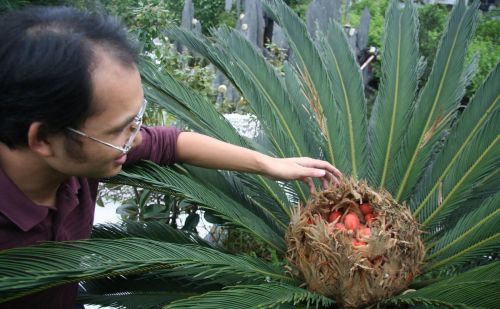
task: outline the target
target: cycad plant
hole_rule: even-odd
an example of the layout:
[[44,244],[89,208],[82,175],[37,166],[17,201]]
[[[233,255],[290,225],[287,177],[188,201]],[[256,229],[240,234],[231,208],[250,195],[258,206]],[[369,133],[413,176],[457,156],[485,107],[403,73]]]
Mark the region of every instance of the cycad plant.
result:
[[[476,56],[466,63],[466,52],[477,22],[478,0],[470,5],[458,0],[451,13],[427,82],[419,88],[419,80],[425,61],[418,56],[418,23],[414,6],[408,0],[403,8],[394,0],[388,8],[383,42],[381,83],[372,111],[368,116],[360,71],[340,25],[333,23],[311,38],[302,21],[280,0],[263,1],[267,15],[280,25],[288,38],[292,56],[279,73],[239,32],[223,27],[213,31],[210,39],[179,29],[170,29],[169,35],[206,58],[225,74],[243,95],[260,121],[262,133],[258,139],[249,140],[240,136],[208,100],[147,61],[141,67],[147,97],[184,121],[192,130],[278,157],[305,156],[324,158],[338,167],[345,175],[367,180],[371,187],[388,190],[398,202],[407,204],[420,224],[427,252],[421,275],[414,279],[407,292],[380,301],[376,305],[383,307],[418,305],[448,307],[494,307],[500,302],[500,265],[497,254],[500,247],[499,138],[500,65],[496,66],[466,106],[460,105],[476,66]],[[293,276],[281,265],[243,254],[233,254],[191,235],[156,222],[142,223],[96,226],[92,240],[67,243],[49,243],[34,247],[7,250],[0,253],[0,289],[3,301],[66,282],[83,282],[82,302],[136,308],[151,308],[166,305],[171,308],[223,308],[337,306],[333,300],[303,288],[302,279]],[[202,169],[184,165],[166,169],[147,162],[128,169],[112,181],[168,193],[192,201],[230,227],[252,235],[281,256],[287,251],[284,238],[293,208],[308,197],[307,189],[299,182],[277,183],[262,176]]]

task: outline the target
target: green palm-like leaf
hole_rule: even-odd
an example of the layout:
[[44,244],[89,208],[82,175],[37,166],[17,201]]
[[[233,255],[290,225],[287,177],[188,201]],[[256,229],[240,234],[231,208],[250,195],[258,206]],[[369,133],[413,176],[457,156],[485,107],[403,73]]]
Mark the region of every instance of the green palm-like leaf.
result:
[[409,127],[402,139],[401,149],[395,159],[396,165],[395,172],[387,184],[387,188],[394,193],[396,199],[400,201],[405,200],[413,189],[430,157],[435,144],[441,137],[441,133],[448,125],[457,108],[457,104],[464,92],[466,79],[463,73],[466,50],[474,32],[477,21],[477,9],[479,2],[475,2],[467,8],[465,1],[461,0],[454,6],[445,32],[438,47],[437,55],[427,82],[422,90],[416,103],[415,108],[409,123]]
[[171,290],[159,291],[137,291],[124,293],[108,294],[86,294],[79,297],[78,302],[80,303],[110,307],[123,309],[128,308],[155,309],[161,308],[165,305],[173,301],[193,296],[199,294],[188,290],[190,289],[185,287],[184,291],[175,291]]
[[[299,144],[304,145],[306,139],[302,136],[301,126],[297,124],[297,117],[289,117],[288,122],[284,121],[283,114],[294,115],[293,111],[282,82],[275,73],[273,68],[266,63],[261,55],[254,51],[252,46],[247,42],[240,35],[223,28],[219,31],[224,33],[215,36],[219,37],[218,44],[211,44],[202,38],[184,29],[178,28],[168,29],[168,34],[205,57],[221,70],[243,95],[263,124],[263,128],[274,147],[273,154],[280,157],[301,156],[305,150],[299,149]],[[295,187],[302,200],[306,200],[304,188],[300,183],[294,182]],[[268,72],[263,81],[262,72]],[[224,36],[231,36],[225,41]],[[231,43],[231,48],[226,47]],[[247,48],[242,50],[242,45]]]
[[299,303],[305,302],[309,305],[316,306],[320,305],[325,306],[332,305],[333,301],[325,297],[291,285],[283,284],[261,284],[259,285],[243,285],[231,287],[220,291],[212,291],[198,296],[176,301],[165,307],[170,309],[193,308],[225,308],[229,309],[238,308],[264,308],[277,307],[283,304],[290,304],[295,305]]
[[495,262],[485,266],[479,267],[422,289],[389,299],[386,304],[408,304],[412,305],[419,304],[428,304],[453,308],[470,306],[476,308],[496,308],[500,300],[500,293],[498,293],[498,288],[500,281],[498,274],[500,273],[500,262]]
[[78,297],[78,302],[80,303],[104,306],[111,306],[121,308],[160,308],[174,300],[195,296],[213,289],[221,289],[221,284],[208,284],[208,279],[206,284],[201,284],[203,280],[189,280],[189,278],[164,278],[158,272],[152,271],[144,274],[127,275],[123,275],[88,281],[80,282],[81,292]]
[[[279,235],[284,235],[289,217],[275,202],[275,200],[266,195],[262,194],[263,190],[261,184],[257,182],[256,178],[244,173],[222,172],[188,165],[184,166],[189,173],[189,177],[196,181],[207,189],[212,191],[221,192],[235,200],[242,206],[259,217]],[[279,188],[280,192],[283,189]]]
[[[234,62],[232,67],[238,66],[240,70],[233,70],[233,77],[241,92],[246,98],[259,120],[264,124],[263,128],[271,128],[275,122],[283,133],[278,140],[280,144],[275,148],[284,150],[277,153],[281,156],[301,156],[318,157],[320,153],[316,143],[311,143],[315,139],[310,139],[307,131],[303,130],[306,124],[314,124],[310,121],[303,121],[300,114],[301,110],[297,109],[286,88],[286,84],[271,65],[267,62],[261,53],[255,49],[253,45],[241,35],[238,31],[230,30],[226,27],[222,27],[212,32],[214,37],[218,38],[217,43],[233,57],[229,60]],[[303,202],[307,199],[303,188],[296,182],[295,187]],[[274,132],[266,132],[267,135],[273,136]],[[250,81],[253,85],[244,86]]]
[[[500,115],[500,89],[497,84],[500,79],[500,62],[476,93],[471,101],[460,117],[446,144],[436,159],[430,172],[424,177],[411,201],[410,206],[414,213],[425,226],[431,226],[440,222],[447,218],[447,214],[452,213],[460,207],[467,205],[469,200],[477,199],[480,195],[474,193],[473,189],[486,177],[493,177],[493,181],[498,181],[498,163],[499,149],[498,142],[500,131],[499,123]],[[471,205],[466,208],[471,209]]]
[[[34,247],[10,249],[0,252],[0,294],[3,301],[57,285],[70,282],[135,273],[142,273],[152,270],[168,268],[177,274],[196,279],[205,279],[210,278],[213,283],[229,284],[233,283],[272,280],[294,282],[282,274],[281,270],[265,263],[258,259],[244,256],[235,256],[205,247],[160,242],[151,240],[134,238],[126,238],[115,240],[94,239],[96,240],[55,243],[48,243]],[[39,257],[45,257],[41,261]]]
[[395,166],[394,159],[399,148],[401,139],[408,127],[408,120],[412,112],[413,104],[417,91],[418,80],[422,66],[418,59],[418,22],[415,8],[411,5],[406,5],[402,11],[398,7],[398,3],[393,1],[389,7],[386,16],[384,42],[382,57],[382,78],[377,97],[374,104],[368,131],[369,142],[370,164],[369,180],[372,185],[384,188],[388,179],[392,177]]
[[500,222],[500,192],[486,200],[479,206],[477,210],[465,215],[462,219],[458,221],[455,227],[446,232],[434,245],[427,258],[430,262],[426,266],[427,270],[433,270],[440,267],[449,267],[458,264],[462,264],[470,261],[477,260],[493,252],[497,252],[500,248],[500,233],[498,227],[498,222]]
[[[266,103],[265,105],[256,104],[252,104],[258,118],[263,120],[265,127],[269,127],[268,122],[275,122],[279,123],[288,141],[292,146],[292,152],[286,155],[305,156],[318,156],[318,149],[313,149],[308,141],[307,131],[303,130],[304,125],[301,120],[301,111],[294,108],[283,80],[269,63],[265,59],[261,53],[255,49],[251,43],[247,40],[237,31],[230,30],[225,26],[213,31],[213,36],[219,39],[216,41],[221,44],[223,48],[229,52],[240,66],[245,75],[255,83],[255,89],[259,97],[263,97]],[[248,101],[252,103],[253,99]]]
[[366,101],[364,97],[363,84],[361,73],[355,57],[350,47],[343,29],[337,22],[330,22],[326,36],[320,36],[318,46],[325,65],[330,68],[327,72],[332,84],[334,96],[334,100],[339,110],[343,116],[340,120],[348,141],[348,155],[351,161],[351,174],[355,177],[365,177],[367,169],[366,166],[366,140],[367,118]]
[[116,178],[117,182],[134,185],[130,181],[135,179],[136,184],[145,185],[149,185],[151,189],[165,192],[179,196],[214,211],[225,220],[250,232],[279,251],[284,251],[285,247],[283,238],[264,223],[262,219],[235,200],[213,187],[208,188],[200,184],[189,177],[175,172],[168,168],[161,168],[153,163],[145,162],[140,165],[128,168],[128,172],[124,172]]
[[[152,99],[168,111],[176,115],[199,132],[231,143],[240,146],[252,149],[252,145],[246,142],[226,120],[222,115],[216,111],[213,105],[200,95],[188,87],[175,80],[171,75],[163,71],[159,71],[149,62],[144,61],[141,66],[141,72],[146,88],[146,93],[149,98]],[[271,208],[277,206],[276,212],[283,212],[288,218],[290,214],[290,205],[285,195],[282,190],[276,183],[258,175],[248,177],[254,178],[256,183],[260,184],[258,194],[264,191],[276,202],[267,204]]]
[[334,103],[333,94],[334,90],[328,75],[325,65],[321,59],[320,55],[308,33],[305,25],[293,11],[281,1],[273,1],[262,2],[267,14],[276,22],[281,26],[288,39],[293,55],[295,70],[297,72],[302,85],[302,91],[306,96],[315,113],[316,118],[325,137],[326,141],[325,152],[326,158],[334,164],[343,172],[350,174],[352,170],[355,170],[352,165],[352,158],[348,156],[348,141],[347,134],[341,134],[345,131],[341,124],[341,114]]
[[125,221],[115,224],[101,224],[93,226],[92,234],[92,238],[97,239],[116,239],[136,237],[139,238],[145,238],[153,240],[169,242],[181,244],[195,244],[209,247],[209,244],[198,236],[192,233],[174,228],[168,224],[157,221],[142,222]]

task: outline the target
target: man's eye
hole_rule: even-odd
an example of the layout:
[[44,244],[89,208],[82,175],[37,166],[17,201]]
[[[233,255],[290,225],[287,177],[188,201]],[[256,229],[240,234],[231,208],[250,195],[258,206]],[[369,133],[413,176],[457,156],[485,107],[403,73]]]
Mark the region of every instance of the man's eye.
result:
[[112,135],[119,135],[123,133],[126,127],[120,127],[122,128],[117,128],[112,131],[111,132]]

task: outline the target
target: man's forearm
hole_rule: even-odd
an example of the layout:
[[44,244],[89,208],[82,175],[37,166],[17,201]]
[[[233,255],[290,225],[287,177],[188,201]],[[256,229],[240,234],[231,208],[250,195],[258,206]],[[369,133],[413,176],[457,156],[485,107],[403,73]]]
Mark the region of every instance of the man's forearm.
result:
[[182,162],[198,166],[226,170],[232,170],[264,174],[267,172],[271,158],[265,155],[255,151],[241,147],[226,143],[210,137],[196,133],[190,132],[183,132],[178,136],[177,143],[177,157]]

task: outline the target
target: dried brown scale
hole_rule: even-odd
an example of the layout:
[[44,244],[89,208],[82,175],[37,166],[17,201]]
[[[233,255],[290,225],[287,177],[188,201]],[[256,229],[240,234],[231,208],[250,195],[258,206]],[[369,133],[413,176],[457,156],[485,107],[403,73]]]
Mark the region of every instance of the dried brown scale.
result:
[[[356,182],[352,179],[342,179],[338,187],[333,186],[312,196],[305,207],[299,207],[293,212],[290,225],[286,235],[287,247],[287,257],[292,275],[304,278],[308,289],[335,299],[341,306],[353,308],[366,306],[405,290],[413,278],[419,274],[419,268],[424,259],[425,250],[420,237],[421,232],[417,223],[406,206],[398,204],[387,191],[377,192],[369,187],[365,181]],[[363,229],[364,217],[359,208],[361,203],[369,203],[376,218],[370,223],[366,223],[368,235],[364,234],[365,230],[349,230],[343,231],[334,225],[343,222],[347,214],[352,213],[360,218]],[[340,211],[342,215],[329,224],[326,220],[333,211]]]

